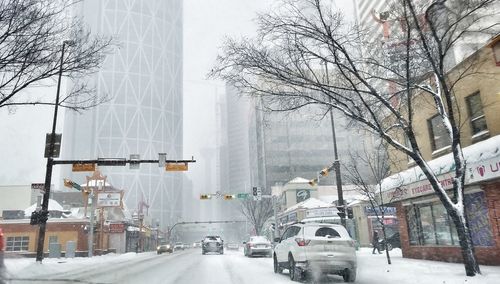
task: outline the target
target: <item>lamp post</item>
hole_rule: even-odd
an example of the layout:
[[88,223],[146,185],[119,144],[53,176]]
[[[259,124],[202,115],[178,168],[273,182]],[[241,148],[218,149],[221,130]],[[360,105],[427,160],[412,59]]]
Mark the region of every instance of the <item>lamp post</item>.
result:
[[48,204],[50,196],[50,189],[52,172],[53,164],[53,159],[55,139],[56,134],[55,133],[56,129],[57,119],[59,100],[61,81],[63,69],[64,55],[66,45],[71,45],[75,42],[71,41],[65,40],[62,45],[60,62],[58,79],[55,105],[53,121],[52,130],[50,138],[49,150],[47,159],[46,172],[44,187],[44,191],[42,204],[40,212],[40,219],[38,239],[36,262],[42,262],[44,255],[44,245],[46,228],[46,224],[48,217]]
[[341,222],[341,223],[345,228],[346,226],[345,212],[344,203],[342,185],[341,175],[340,168],[340,162],[338,158],[337,144],[336,137],[335,127],[332,109],[330,109],[330,115],[332,131],[334,151],[334,160],[335,158],[334,164],[335,168],[336,180],[338,199],[338,206],[343,214],[340,214]]

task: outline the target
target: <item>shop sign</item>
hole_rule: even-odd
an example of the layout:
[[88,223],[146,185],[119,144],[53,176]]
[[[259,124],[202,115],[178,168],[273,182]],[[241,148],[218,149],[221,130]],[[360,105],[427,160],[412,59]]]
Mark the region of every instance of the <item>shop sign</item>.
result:
[[[465,178],[465,184],[467,185],[491,179],[500,178],[500,158],[499,156],[491,158],[484,161],[471,163],[467,165],[467,172]],[[413,198],[434,193],[434,191],[431,185],[427,179],[386,191],[383,193],[384,202],[391,202]],[[451,189],[453,186],[453,173],[450,172],[437,177],[439,181],[445,190]]]
[[121,202],[122,194],[121,192],[99,192],[97,195],[97,206],[100,207],[117,207],[121,206]]
[[[366,216],[377,216],[375,215],[381,216],[381,209],[383,209],[379,207],[365,206],[364,210]],[[396,207],[384,207],[384,215],[387,216],[391,215],[392,216],[396,215]]]
[[297,216],[297,212],[293,212],[293,213],[288,214],[288,222],[296,222],[298,221]]
[[304,201],[310,198],[311,196],[310,190],[306,189],[297,189],[296,192],[296,202],[299,203]]
[[316,208],[314,209],[308,209],[306,212],[306,218],[319,217],[326,217],[333,216],[337,217],[337,212],[339,211],[335,208]]
[[123,233],[125,229],[125,225],[122,223],[113,223],[109,224],[109,232],[112,233]]

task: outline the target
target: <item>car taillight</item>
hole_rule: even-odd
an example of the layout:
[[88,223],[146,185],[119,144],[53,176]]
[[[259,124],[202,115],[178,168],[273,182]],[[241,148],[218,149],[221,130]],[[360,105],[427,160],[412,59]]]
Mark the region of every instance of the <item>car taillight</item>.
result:
[[298,246],[305,246],[309,244],[310,242],[310,240],[308,240],[301,238],[296,238],[295,241],[297,242]]
[[253,243],[249,243],[249,247],[254,247],[255,245]]

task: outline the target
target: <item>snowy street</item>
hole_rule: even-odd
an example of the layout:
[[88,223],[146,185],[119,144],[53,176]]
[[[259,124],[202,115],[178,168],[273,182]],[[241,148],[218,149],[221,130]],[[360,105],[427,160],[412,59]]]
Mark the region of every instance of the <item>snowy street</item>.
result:
[[[232,251],[226,250],[224,255],[210,254],[203,256],[197,248],[189,250],[160,255],[151,252],[139,254],[131,253],[120,255],[110,255],[92,258],[58,259],[45,259],[42,265],[35,264],[33,259],[7,259],[6,263],[8,271],[7,278],[18,279],[5,282],[7,283],[149,283],[278,283],[292,283],[286,271],[280,275],[274,273],[272,267],[272,259],[263,257],[245,258],[242,251]],[[463,265],[402,258],[400,250],[392,250],[393,264],[390,266],[386,264],[385,254],[377,255],[372,255],[370,249],[362,248],[358,253],[358,279],[356,283],[466,283],[496,283],[500,277],[500,266],[481,266],[483,274],[472,278],[464,277]],[[325,283],[343,283],[342,277],[334,276],[322,280]]]

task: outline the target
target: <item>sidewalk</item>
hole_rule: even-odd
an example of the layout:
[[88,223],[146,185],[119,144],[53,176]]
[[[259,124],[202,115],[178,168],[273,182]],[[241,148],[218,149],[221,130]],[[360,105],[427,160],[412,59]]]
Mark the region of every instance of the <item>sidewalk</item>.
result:
[[373,256],[371,248],[361,248],[357,253],[358,258],[357,283],[375,284],[382,283],[420,283],[453,284],[457,283],[478,284],[495,284],[500,283],[500,266],[479,266],[483,274],[473,277],[469,277],[465,276],[464,264],[403,258],[400,249],[394,249],[390,252],[392,264],[388,266],[385,252]]

